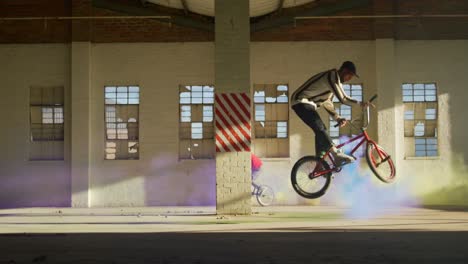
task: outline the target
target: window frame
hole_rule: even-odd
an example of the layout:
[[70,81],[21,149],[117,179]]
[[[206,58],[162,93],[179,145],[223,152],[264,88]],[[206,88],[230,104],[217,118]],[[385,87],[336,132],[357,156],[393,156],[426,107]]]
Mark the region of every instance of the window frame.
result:
[[[440,111],[439,98],[439,86],[437,82],[403,82],[401,85],[401,101],[403,105],[403,137],[405,149],[404,158],[408,160],[415,160],[438,159],[440,156],[440,145],[438,133],[439,125],[439,115]],[[436,145],[436,155],[427,156],[427,149],[425,150],[426,156],[418,156],[417,153],[416,146],[421,144],[416,143],[417,139],[424,139],[426,143],[430,139],[436,139],[437,143],[429,145]],[[433,136],[427,135],[420,136],[416,136],[416,126],[421,122],[426,130],[426,121],[435,122],[435,130]],[[414,88],[415,85],[424,85],[424,95],[417,95],[420,96],[424,96],[424,101],[415,101],[415,97]],[[417,104],[424,104],[424,119],[417,119],[415,110]],[[412,101],[405,100],[404,87],[406,85],[412,85]],[[406,138],[412,138],[414,142],[412,143],[413,145],[414,151],[412,155],[406,153],[407,146]],[[406,122],[413,122],[413,136],[406,136]],[[414,104],[412,112],[412,119],[406,119],[406,112],[411,110],[406,110],[406,104]],[[434,95],[431,94],[427,95],[426,92],[426,85],[433,85],[435,89]],[[434,109],[436,113],[432,114],[435,118],[428,119],[427,110]],[[434,96],[436,100],[426,100],[426,96]],[[434,104],[437,108],[427,108],[429,104]],[[427,143],[424,145],[427,147]]]
[[[286,82],[280,82],[276,83],[253,83],[251,91],[251,107],[252,111],[251,116],[251,131],[252,129],[251,137],[253,149],[252,151],[255,152],[255,140],[287,140],[287,155],[282,155],[279,157],[272,156],[267,153],[266,152],[266,156],[260,156],[259,154],[255,154],[264,159],[278,160],[285,159],[290,159],[291,155],[290,144],[291,129],[290,110],[291,105],[290,98],[291,95],[290,84]],[[287,116],[285,120],[267,120],[267,105],[286,105]],[[256,128],[256,122],[262,123],[261,122],[265,123],[265,127],[267,122],[275,123],[274,128],[271,128],[275,130],[276,137],[259,137]],[[275,92],[277,93],[276,100],[272,102],[267,101],[267,94],[266,90],[267,86],[275,86]],[[257,113],[256,109],[258,105],[263,105],[264,109],[264,120],[257,120]],[[279,137],[278,131],[279,127],[279,123],[283,123],[286,122],[286,137]],[[256,96],[256,91],[258,86],[263,86],[265,90],[263,90],[264,94],[263,96]],[[278,102],[278,98],[282,97],[281,92],[286,92],[287,100],[285,101]],[[288,90],[278,90],[278,86],[286,86]],[[256,98],[260,97],[264,98],[262,102],[256,102]]]
[[[215,159],[216,155],[215,146],[215,103],[216,87],[212,84],[179,84],[177,87],[177,118],[178,122],[177,131],[177,139],[178,161],[197,160],[211,160]],[[190,141],[190,146],[193,146],[193,141],[203,141],[206,140],[213,140],[213,148],[211,157],[194,157],[190,150],[190,158],[182,157],[181,147],[183,141]],[[189,103],[181,103],[181,91],[182,87],[186,87],[188,86],[192,87],[194,86],[198,86],[202,87],[202,92],[201,103],[192,103],[192,101]],[[213,103],[204,103],[203,86],[213,87]],[[192,123],[202,123],[202,134],[202,138],[192,138]],[[192,117],[193,111],[193,105],[197,106],[197,105],[201,106],[202,112],[202,116],[201,121],[193,121]],[[182,122],[182,106],[190,106],[190,121],[186,122]],[[203,114],[205,106],[212,106],[212,121],[203,121],[204,117]],[[208,123],[212,124],[212,130],[213,138],[203,138],[205,126],[203,124]],[[190,124],[190,138],[182,138],[181,135],[182,124]]]
[[[138,84],[121,85],[121,84],[116,85],[114,84],[110,85],[106,84],[103,86],[104,108],[103,114],[104,116],[104,138],[103,159],[106,161],[125,161],[140,160],[141,147],[140,146],[140,115],[141,95],[142,87]],[[135,140],[127,138],[128,139],[119,139],[117,129],[118,122],[111,122],[116,124],[116,139],[108,139],[107,136],[107,108],[109,106],[115,106],[115,111],[117,114],[117,106],[123,106],[138,106],[136,111],[138,119],[135,123],[137,124],[137,139]],[[135,158],[118,158],[116,154],[116,159],[109,159],[105,156],[107,155],[106,151],[108,142],[115,142],[117,146],[117,141],[127,141],[127,145],[131,142],[136,142],[138,156]],[[117,104],[117,100],[115,104],[107,104],[106,91],[107,87],[116,87],[116,94],[118,93],[117,90],[118,87],[127,87],[127,96],[130,92],[128,87],[138,87],[138,104],[130,104],[129,101],[130,97],[128,95],[126,104]],[[128,129],[128,119],[127,122],[119,122],[122,123],[127,123],[127,131]]]
[[[33,85],[28,87],[28,133],[28,162],[63,162],[66,158],[66,121],[67,123],[66,114],[66,109],[65,86],[61,85],[37,86]],[[42,152],[42,157],[36,157],[32,154],[33,144],[42,144],[48,142],[55,144],[63,144],[62,149],[62,155],[58,158],[53,158],[43,157],[47,155]],[[52,125],[55,130],[57,126],[61,126],[61,136],[50,139],[38,139],[34,140],[33,135],[33,126],[38,124],[43,125]],[[46,99],[47,100],[55,101],[58,98],[56,93],[57,89],[61,90],[60,93],[61,97],[60,98],[61,103],[43,103],[44,99],[44,89],[54,89],[54,97]],[[45,108],[52,108],[52,123],[44,123],[43,110]],[[41,103],[33,103],[32,92],[33,89],[41,89]],[[40,113],[40,123],[33,123],[33,108],[37,108]],[[56,122],[55,109],[61,108],[62,119],[61,123]]]

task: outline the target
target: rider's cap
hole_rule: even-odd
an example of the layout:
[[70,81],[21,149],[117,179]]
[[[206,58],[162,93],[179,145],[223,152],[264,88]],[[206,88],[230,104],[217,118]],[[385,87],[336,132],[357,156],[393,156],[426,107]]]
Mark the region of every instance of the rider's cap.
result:
[[346,69],[350,71],[355,76],[359,78],[359,76],[356,72],[356,67],[354,63],[350,61],[344,61],[340,69]]

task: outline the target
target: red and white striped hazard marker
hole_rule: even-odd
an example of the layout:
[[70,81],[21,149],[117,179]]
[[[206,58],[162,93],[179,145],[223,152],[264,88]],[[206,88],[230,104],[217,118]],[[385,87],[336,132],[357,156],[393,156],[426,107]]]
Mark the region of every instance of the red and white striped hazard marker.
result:
[[251,109],[249,96],[245,93],[222,93],[215,95],[215,128],[216,148],[216,152],[239,152],[246,151],[250,152],[251,140]]

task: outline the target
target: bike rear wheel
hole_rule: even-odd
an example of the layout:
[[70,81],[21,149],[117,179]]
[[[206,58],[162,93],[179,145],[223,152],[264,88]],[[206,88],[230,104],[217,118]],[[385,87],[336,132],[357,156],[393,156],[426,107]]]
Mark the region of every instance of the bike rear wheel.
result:
[[388,183],[392,183],[395,179],[396,174],[396,170],[393,162],[390,156],[379,146],[373,142],[369,142],[367,146],[366,156],[368,164],[375,176],[383,182]]
[[319,163],[321,165],[322,169],[327,170],[329,169],[329,165],[324,161],[314,156],[305,156],[297,161],[294,166],[291,173],[291,179],[292,185],[295,191],[304,198],[313,199],[323,196],[328,188],[331,181],[331,172],[318,177],[312,178],[312,180],[310,176]]
[[258,203],[262,206],[267,206],[271,205],[274,201],[274,197],[275,198],[273,189],[271,187],[264,185],[260,185],[258,188],[257,194],[256,196]]

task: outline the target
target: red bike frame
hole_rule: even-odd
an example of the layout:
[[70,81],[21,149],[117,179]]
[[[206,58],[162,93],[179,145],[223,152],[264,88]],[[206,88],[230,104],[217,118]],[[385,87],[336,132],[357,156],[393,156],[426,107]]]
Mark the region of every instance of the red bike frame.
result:
[[[315,178],[334,172],[339,172],[341,169],[341,167],[338,167],[333,158],[329,150],[324,156],[319,160],[322,161],[318,163],[310,176],[311,179]],[[342,148],[342,147],[360,139],[362,139],[352,150],[350,153],[353,157],[356,150],[360,147],[365,143],[371,143],[377,146],[376,142],[371,139],[368,134],[366,130],[363,130],[363,132],[357,136],[337,146],[337,148]],[[330,159],[332,163],[332,167],[329,169],[323,169],[320,163],[325,161],[326,156]],[[380,157],[383,159],[383,155],[379,148],[376,147]]]

